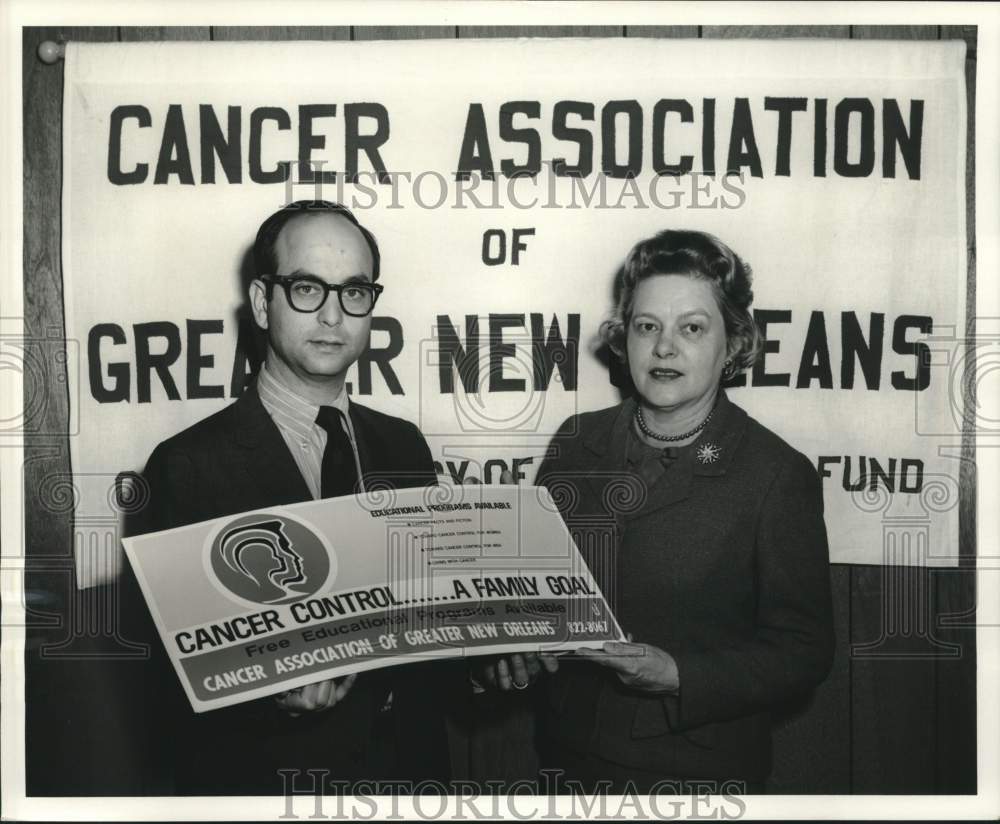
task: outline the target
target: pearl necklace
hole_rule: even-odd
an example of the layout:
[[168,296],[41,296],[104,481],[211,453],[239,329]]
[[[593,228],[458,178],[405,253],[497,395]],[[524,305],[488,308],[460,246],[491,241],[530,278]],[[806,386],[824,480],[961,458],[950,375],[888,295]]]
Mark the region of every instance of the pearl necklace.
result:
[[708,424],[714,413],[714,407],[705,418],[696,427],[685,433],[673,436],[667,436],[659,434],[651,430],[644,419],[641,406],[637,404],[635,415],[635,421],[641,432],[648,437],[661,442],[676,442],[685,440],[700,432]]

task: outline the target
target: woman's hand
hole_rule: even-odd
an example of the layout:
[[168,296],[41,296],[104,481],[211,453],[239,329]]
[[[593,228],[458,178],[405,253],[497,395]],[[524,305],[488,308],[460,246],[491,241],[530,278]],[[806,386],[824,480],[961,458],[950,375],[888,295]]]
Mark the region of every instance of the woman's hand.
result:
[[279,694],[275,697],[279,707],[284,710],[292,717],[297,717],[304,712],[317,712],[326,710],[334,706],[345,697],[353,685],[357,677],[357,673],[338,679],[329,679]]
[[505,691],[525,689],[538,677],[543,670],[553,674],[558,668],[558,661],[554,655],[542,653],[525,652],[492,658],[484,657],[473,663],[471,673],[474,685],[488,686]]
[[624,684],[632,688],[643,691],[676,694],[680,688],[678,667],[674,659],[669,653],[651,645],[628,642],[605,642],[602,650],[580,648],[577,652],[579,656],[593,662],[613,669]]

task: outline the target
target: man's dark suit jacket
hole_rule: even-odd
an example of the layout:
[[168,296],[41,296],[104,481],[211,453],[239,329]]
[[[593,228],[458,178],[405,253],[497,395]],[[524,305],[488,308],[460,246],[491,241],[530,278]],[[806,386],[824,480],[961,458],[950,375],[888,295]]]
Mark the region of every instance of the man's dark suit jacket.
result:
[[[441,667],[417,664],[361,674],[344,700],[330,710],[290,717],[271,697],[195,715],[159,642],[130,570],[123,577],[123,600],[128,635],[139,634],[150,642],[155,654],[140,696],[145,713],[160,714],[161,724],[152,729],[160,767],[174,776],[173,790],[180,794],[278,794],[284,791],[279,769],[302,770],[294,785],[299,791],[313,786],[305,769],[328,770],[330,780],[385,779],[447,779],[449,773],[443,711]],[[312,500],[312,496],[278,428],[264,408],[254,385],[230,406],[164,442],[154,449],[143,474],[149,490],[149,503],[129,531],[134,534],[172,528],[245,511]],[[366,486],[380,489],[422,486],[437,483],[428,446],[414,424],[351,403],[350,412]],[[382,711],[391,689],[393,694],[392,711]]]
[[[626,688],[611,670],[583,662],[566,663],[549,682],[544,730],[548,742],[579,753],[592,752],[613,763],[673,777],[760,780],[769,772],[770,742],[769,710],[819,684],[830,670],[834,646],[828,552],[820,480],[810,461],[754,420],[722,394],[712,419],[693,448],[681,450],[680,456],[648,492],[626,468],[626,448],[635,402],[570,418],[555,436],[551,455],[539,469],[539,483],[547,486],[625,631],[674,655],[679,669],[680,696],[653,695]],[[698,456],[704,444],[715,448]]]

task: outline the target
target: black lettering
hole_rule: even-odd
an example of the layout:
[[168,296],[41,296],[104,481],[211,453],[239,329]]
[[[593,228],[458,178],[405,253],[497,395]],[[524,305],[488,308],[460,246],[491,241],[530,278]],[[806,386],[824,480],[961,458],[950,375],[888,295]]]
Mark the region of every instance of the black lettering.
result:
[[499,131],[501,140],[506,142],[524,143],[527,147],[527,157],[524,164],[516,164],[513,160],[505,159],[501,161],[501,173],[507,177],[519,177],[526,176],[533,177],[541,171],[541,141],[538,131],[533,128],[515,128],[513,124],[514,114],[522,114],[529,118],[537,120],[540,116],[540,103],[536,101],[510,101],[501,105],[499,113]]
[[470,460],[464,460],[456,467],[455,463],[449,460],[445,462],[448,469],[448,473],[454,483],[459,484],[463,483],[469,466]]
[[815,141],[814,152],[814,168],[813,172],[815,177],[826,177],[827,136],[827,99],[818,98],[813,101],[815,106],[814,121],[814,136]]
[[305,104],[299,106],[298,154],[299,167],[298,183],[335,183],[337,172],[320,170],[317,175],[313,168],[312,151],[316,149],[320,150],[326,147],[326,136],[313,133],[313,121],[320,118],[336,116],[337,104]]
[[652,147],[654,172],[661,176],[679,176],[690,173],[693,167],[693,157],[689,155],[682,155],[677,163],[667,163],[665,155],[666,147],[665,131],[667,114],[671,112],[678,113],[681,123],[690,123],[694,120],[692,105],[685,99],[661,99],[655,104],[653,118],[653,130]]
[[179,182],[184,185],[194,185],[194,180],[182,109],[179,104],[171,104],[168,108],[154,180],[154,184],[166,184],[171,173],[177,175]]
[[[151,399],[151,373],[155,370],[169,400],[180,400],[180,396],[169,368],[178,358],[181,352],[180,332],[175,324],[166,321],[137,324],[133,326],[136,354],[137,401],[141,403],[148,403]],[[162,353],[153,355],[150,351],[150,341],[154,338],[163,338],[166,342],[166,350]]]
[[841,388],[850,389],[854,388],[855,370],[855,357],[861,366],[867,389],[878,390],[880,385],[882,355],[883,351],[884,313],[871,313],[870,317],[868,338],[866,342],[856,312],[846,311],[841,313],[841,330],[842,350],[841,373]]
[[390,362],[401,353],[404,343],[402,326],[397,318],[384,316],[371,318],[371,332],[384,332],[388,334],[389,341],[385,347],[379,348],[369,346],[357,360],[359,391],[361,395],[370,395],[372,391],[372,364],[377,365],[388,388],[393,395],[403,395],[404,391]]
[[[360,150],[366,154],[368,161],[377,174],[379,183],[388,183],[390,179],[384,162],[378,149],[386,143],[390,135],[389,115],[384,106],[378,103],[354,103],[345,105],[344,111],[345,121],[345,170],[347,183],[358,183],[358,155]],[[362,117],[375,120],[375,130],[373,134],[363,135],[359,133],[359,122]]]
[[[905,458],[900,460],[900,468],[899,491],[907,493],[916,493],[921,491],[923,487],[923,480],[924,464],[922,460]],[[911,469],[915,474],[911,481]]]
[[825,317],[822,311],[812,311],[801,358],[796,384],[796,388],[808,388],[814,380],[819,380],[820,389],[833,389],[831,362],[825,324]]
[[[875,161],[874,132],[874,107],[868,98],[845,98],[835,107],[834,140],[834,168],[837,174],[844,177],[867,177],[873,172]],[[848,159],[848,150],[851,115],[857,113],[860,117],[860,154],[857,163],[851,163]]]
[[547,391],[554,368],[558,368],[563,388],[568,391],[575,391],[577,387],[578,346],[580,330],[580,315],[576,313],[569,313],[567,323],[567,336],[565,340],[561,337],[558,317],[554,315],[547,334],[544,325],[544,316],[538,312],[530,315],[533,352],[533,387],[535,391]]
[[749,167],[752,177],[762,177],[763,175],[759,151],[756,142],[748,98],[739,98],[735,98],[733,121],[731,131],[727,164],[727,175],[740,175],[742,167]]
[[585,177],[591,174],[593,167],[593,138],[591,132],[586,129],[569,128],[566,124],[568,115],[575,114],[585,121],[594,121],[595,108],[593,104],[579,101],[559,101],[554,106],[552,133],[557,140],[575,142],[579,147],[577,163],[569,166],[564,158],[556,158],[552,160],[552,167],[555,175],[561,177]]
[[844,456],[844,469],[842,483],[843,489],[847,491],[860,491],[866,486],[867,480],[865,469],[866,461],[865,456],[860,456],[858,463],[859,465],[859,472],[857,481],[851,481],[850,477],[851,469],[851,456]]
[[215,158],[219,160],[229,183],[242,183],[241,157],[241,110],[239,106],[229,106],[227,112],[227,136],[222,135],[221,127],[211,105],[203,104],[199,106],[201,164],[201,182],[212,184],[216,183]]
[[456,180],[465,180],[470,178],[473,172],[477,172],[483,180],[495,180],[495,171],[482,104],[474,103],[469,106],[456,175]]
[[124,172],[121,168],[121,151],[122,127],[125,119],[134,119],[138,121],[139,128],[149,128],[152,122],[150,112],[146,107],[138,105],[125,105],[116,107],[111,111],[109,130],[109,144],[107,170],[109,181],[116,185],[130,185],[144,183],[148,176],[148,164],[139,162],[131,172]]
[[715,147],[715,98],[704,98],[702,113],[702,156],[703,174],[714,178],[716,174]]
[[896,458],[890,458],[888,473],[884,470],[881,464],[874,458],[869,458],[869,465],[870,491],[876,491],[880,481],[887,491],[891,492],[895,492],[895,478]]
[[515,481],[525,480],[525,475],[521,468],[522,466],[532,464],[534,461],[534,457],[527,457],[523,458],[516,458],[512,460],[511,465],[512,474],[514,475]]
[[807,98],[778,97],[765,97],[764,109],[778,112],[778,129],[775,174],[777,176],[790,176],[790,160],[792,129],[792,116],[794,112],[807,111]]
[[107,338],[117,345],[124,345],[127,340],[124,330],[118,324],[105,323],[95,325],[89,332],[87,349],[89,377],[91,394],[98,403],[112,403],[130,400],[130,371],[128,362],[110,363],[107,368],[107,376],[113,380],[111,388],[104,386],[100,348],[102,339]]
[[818,473],[821,478],[831,477],[831,473],[827,468],[827,464],[841,463],[841,456],[820,456],[818,459]]
[[527,245],[521,238],[534,236],[536,232],[535,228],[512,228],[512,236],[511,263],[516,266],[520,264],[520,253],[527,250]]
[[754,315],[755,321],[764,340],[761,355],[755,363],[752,372],[752,386],[790,386],[790,373],[766,373],[766,354],[777,353],[780,349],[780,341],[767,339],[767,327],[771,324],[791,322],[792,314],[790,310],[772,310],[754,309]]
[[[643,148],[642,144],[643,128],[643,110],[637,100],[624,100],[610,101],[603,107],[601,124],[602,134],[602,168],[606,176],[614,178],[632,178],[641,173]],[[617,163],[616,120],[617,114],[626,114],[628,122],[628,152],[627,161],[623,164]]]
[[924,391],[930,384],[930,350],[926,344],[919,342],[909,342],[906,338],[908,329],[914,328],[925,334],[930,334],[934,328],[932,318],[924,316],[901,315],[895,320],[893,334],[893,350],[900,355],[913,355],[918,369],[914,378],[907,377],[903,371],[895,371],[891,373],[891,384],[896,390]]
[[457,331],[452,325],[447,315],[437,315],[437,330],[440,341],[439,350],[439,384],[441,394],[450,394],[454,392],[454,378],[453,367],[457,368],[464,390],[468,393],[477,392],[479,387],[479,325],[477,316],[467,315],[465,319],[466,347],[461,344]]
[[491,392],[524,392],[527,382],[523,379],[504,378],[503,373],[503,359],[516,356],[516,344],[503,343],[503,330],[509,328],[524,328],[525,315],[507,314],[490,314],[489,318],[489,388]]
[[882,118],[883,136],[883,178],[894,178],[896,174],[896,148],[900,151],[910,180],[919,180],[921,172],[921,153],[924,100],[911,100],[910,105],[909,129],[904,123],[897,101],[891,98],[883,100]]
[[275,170],[265,171],[262,167],[262,135],[263,123],[268,120],[276,122],[278,130],[289,130],[291,126],[290,116],[284,109],[277,107],[262,107],[253,110],[250,119],[249,156],[248,158],[249,176],[252,182],[264,184],[273,183],[280,183],[288,180],[290,173],[290,165],[287,161],[279,162]]
[[224,398],[224,387],[220,385],[205,386],[200,383],[200,373],[202,369],[211,369],[214,365],[214,355],[202,355],[201,340],[203,334],[221,334],[223,330],[223,320],[194,320],[188,319],[186,323],[187,331],[187,359],[186,386],[188,399],[217,398]]
[[[482,262],[486,265],[491,266],[500,265],[506,261],[506,233],[500,229],[490,229],[483,233],[482,250]],[[490,242],[495,238],[499,240],[497,251],[495,255],[491,252],[493,244]]]

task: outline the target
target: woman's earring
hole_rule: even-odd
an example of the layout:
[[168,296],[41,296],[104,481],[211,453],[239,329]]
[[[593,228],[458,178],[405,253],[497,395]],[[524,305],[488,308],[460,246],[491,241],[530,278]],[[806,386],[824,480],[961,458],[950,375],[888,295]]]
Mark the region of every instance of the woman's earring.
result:
[[726,380],[730,379],[734,376],[736,372],[736,368],[731,357],[724,362],[723,376]]

